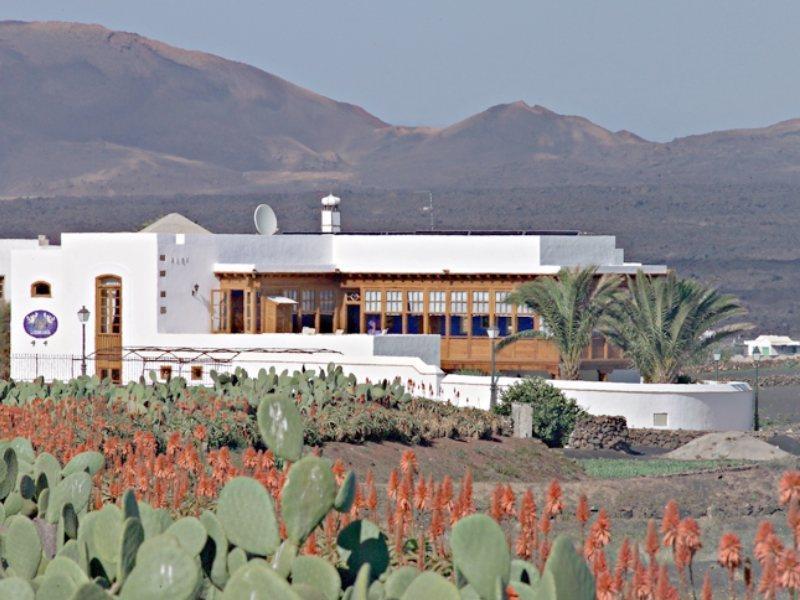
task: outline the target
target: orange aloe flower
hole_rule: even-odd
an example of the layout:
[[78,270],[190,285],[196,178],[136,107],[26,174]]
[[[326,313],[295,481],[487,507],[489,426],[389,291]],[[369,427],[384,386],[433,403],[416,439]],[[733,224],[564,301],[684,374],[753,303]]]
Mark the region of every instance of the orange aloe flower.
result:
[[402,473],[406,474],[410,472],[412,473],[416,472],[417,468],[417,459],[416,455],[413,450],[409,449],[403,452],[401,458],[401,462],[400,464]]
[[782,588],[792,591],[794,596],[800,588],[800,560],[796,551],[787,548],[780,556],[777,565],[777,580]]
[[688,561],[686,564],[690,563],[698,550],[703,546],[700,537],[700,528],[696,521],[691,517],[686,517],[678,523],[676,541],[677,549],[684,553]]
[[390,473],[387,485],[387,495],[391,500],[396,498],[399,485],[399,480],[397,471],[393,469]]
[[564,507],[561,488],[557,480],[552,480],[549,486],[547,496],[547,501],[545,511],[550,517],[555,517],[563,512]]
[[781,504],[787,504],[793,501],[800,501],[800,471],[792,470],[784,473],[779,482],[779,499]]
[[648,522],[647,532],[645,542],[645,549],[649,557],[651,562],[654,560],[660,546],[656,529],[655,521],[651,518]]
[[675,500],[670,500],[665,507],[660,530],[662,534],[662,542],[665,547],[673,548],[675,545],[680,517],[678,505]]

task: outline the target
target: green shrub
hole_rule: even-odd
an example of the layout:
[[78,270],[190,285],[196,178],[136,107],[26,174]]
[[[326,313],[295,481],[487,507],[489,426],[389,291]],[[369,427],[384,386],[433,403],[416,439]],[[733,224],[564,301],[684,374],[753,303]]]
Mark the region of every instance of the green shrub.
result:
[[549,384],[542,378],[535,377],[525,379],[512,385],[503,392],[500,403],[493,409],[499,414],[507,416],[511,414],[511,403],[520,403],[531,404],[533,408],[533,435],[541,440],[551,447],[559,447],[563,446],[573,429],[578,418],[586,414],[577,404],[574,400],[565,397],[561,391]]

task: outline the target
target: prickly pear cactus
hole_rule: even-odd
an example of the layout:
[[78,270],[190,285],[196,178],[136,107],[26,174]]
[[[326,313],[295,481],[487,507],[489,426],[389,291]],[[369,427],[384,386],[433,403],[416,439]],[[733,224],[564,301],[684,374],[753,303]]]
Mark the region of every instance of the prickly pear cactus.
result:
[[503,588],[507,585],[510,575],[511,559],[505,535],[496,521],[486,515],[474,514],[460,520],[452,527],[451,544],[454,565],[480,597],[486,599],[493,598],[496,590],[498,578]]
[[594,579],[585,561],[576,553],[573,543],[568,537],[562,535],[556,538],[544,569],[541,579],[534,587],[537,599],[546,600],[559,600],[566,598],[577,600],[593,600],[595,596],[595,584]]
[[249,553],[261,556],[272,555],[280,544],[278,525],[272,499],[262,485],[256,480],[244,477],[237,477],[228,482],[220,493],[216,515],[223,528],[229,542]]
[[307,455],[291,467],[282,491],[282,513],[289,539],[300,545],[317,526],[333,507],[337,491],[331,462],[327,459]]
[[287,395],[270,394],[263,399],[259,405],[257,412],[257,420],[260,433],[265,443],[278,457],[286,460],[295,461],[300,458],[303,445],[303,426],[300,414],[292,399]]

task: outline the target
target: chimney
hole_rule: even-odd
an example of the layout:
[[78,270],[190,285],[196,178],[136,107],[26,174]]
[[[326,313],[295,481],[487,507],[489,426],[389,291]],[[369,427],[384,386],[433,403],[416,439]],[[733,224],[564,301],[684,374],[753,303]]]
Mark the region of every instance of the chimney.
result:
[[321,200],[322,205],[321,220],[321,233],[337,233],[341,232],[340,214],[339,210],[340,198],[330,194]]
[[41,246],[49,246],[49,240],[46,235],[43,235],[39,234],[37,240],[38,238],[38,245]]

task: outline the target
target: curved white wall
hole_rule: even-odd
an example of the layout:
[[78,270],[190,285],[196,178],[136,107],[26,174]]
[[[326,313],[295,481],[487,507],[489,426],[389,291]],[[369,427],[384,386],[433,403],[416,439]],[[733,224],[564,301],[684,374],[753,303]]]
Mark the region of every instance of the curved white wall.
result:
[[[741,382],[688,384],[650,384],[552,380],[548,382],[562,390],[566,396],[574,399],[584,410],[594,415],[625,415],[629,427],[638,428],[704,430],[750,430],[753,424],[753,394],[749,385]],[[441,398],[460,406],[470,406],[488,409],[490,392],[490,377],[447,375],[441,381]],[[520,379],[504,377],[497,380],[501,391]]]

